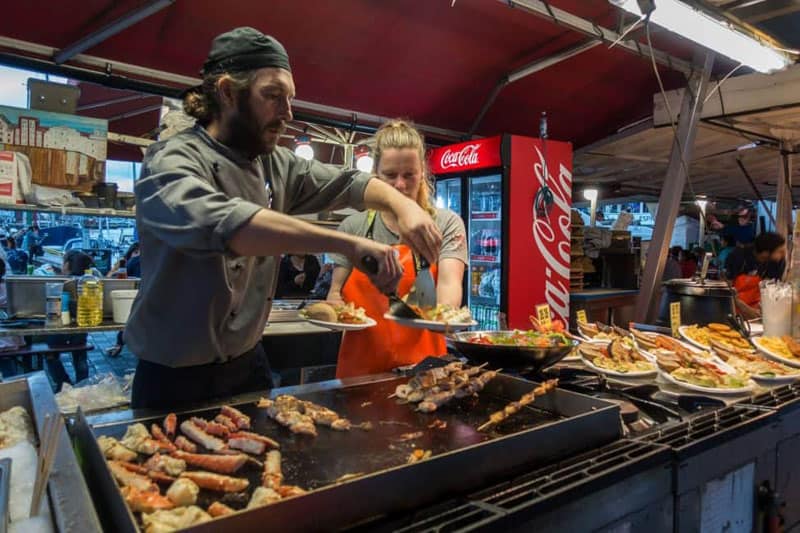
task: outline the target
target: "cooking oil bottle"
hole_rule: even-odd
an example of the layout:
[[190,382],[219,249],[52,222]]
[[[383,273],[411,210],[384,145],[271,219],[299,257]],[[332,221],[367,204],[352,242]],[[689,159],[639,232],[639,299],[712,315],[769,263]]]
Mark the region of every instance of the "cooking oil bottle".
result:
[[78,327],[88,327],[101,325],[103,317],[103,291],[102,282],[92,274],[91,270],[86,270],[84,276],[80,277],[78,287],[77,315],[76,319]]

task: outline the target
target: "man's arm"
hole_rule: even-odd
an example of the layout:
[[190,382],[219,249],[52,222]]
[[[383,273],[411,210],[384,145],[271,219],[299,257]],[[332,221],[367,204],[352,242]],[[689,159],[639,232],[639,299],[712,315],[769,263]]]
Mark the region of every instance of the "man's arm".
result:
[[335,303],[342,303],[344,302],[341,291],[349,276],[351,274],[352,268],[336,264],[332,274],[331,284],[327,296],[327,301]]

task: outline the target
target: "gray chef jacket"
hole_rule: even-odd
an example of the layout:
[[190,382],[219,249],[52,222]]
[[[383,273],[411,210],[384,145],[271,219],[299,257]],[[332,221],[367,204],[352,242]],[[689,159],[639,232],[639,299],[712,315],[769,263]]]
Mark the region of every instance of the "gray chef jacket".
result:
[[364,193],[370,175],[302,159],[286,148],[276,147],[272,153],[250,160],[210,137],[202,127],[196,126],[148,148],[140,176],[135,185],[137,226],[142,250],[141,283],[125,332],[125,339],[131,351],[139,358],[171,367],[182,367],[227,361],[250,350],[260,341],[271,307],[277,276],[278,257],[240,257],[227,247],[231,236],[263,207],[295,215],[350,206],[362,210]]

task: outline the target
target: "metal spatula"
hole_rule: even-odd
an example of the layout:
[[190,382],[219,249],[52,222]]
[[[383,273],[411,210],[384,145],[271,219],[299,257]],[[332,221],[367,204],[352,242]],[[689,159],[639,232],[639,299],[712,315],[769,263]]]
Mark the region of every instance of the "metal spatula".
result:
[[430,264],[423,256],[420,260],[420,268],[416,275],[416,279],[409,293],[407,300],[410,304],[425,308],[436,307],[436,288],[430,270]]
[[[389,302],[389,311],[391,315],[401,318],[416,319],[423,318],[417,313],[401,299],[400,299],[395,291],[394,293],[388,294]],[[377,260],[369,255],[362,258],[362,265],[365,270],[372,274],[378,274],[378,267]]]

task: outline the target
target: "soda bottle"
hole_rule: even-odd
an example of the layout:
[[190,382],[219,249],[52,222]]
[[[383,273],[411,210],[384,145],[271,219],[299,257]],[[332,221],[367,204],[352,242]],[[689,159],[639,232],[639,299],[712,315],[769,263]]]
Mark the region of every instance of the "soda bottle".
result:
[[78,327],[88,327],[97,326],[102,323],[103,315],[103,291],[102,282],[92,274],[91,270],[86,270],[84,276],[81,277],[78,284],[78,290],[77,313],[76,319]]

